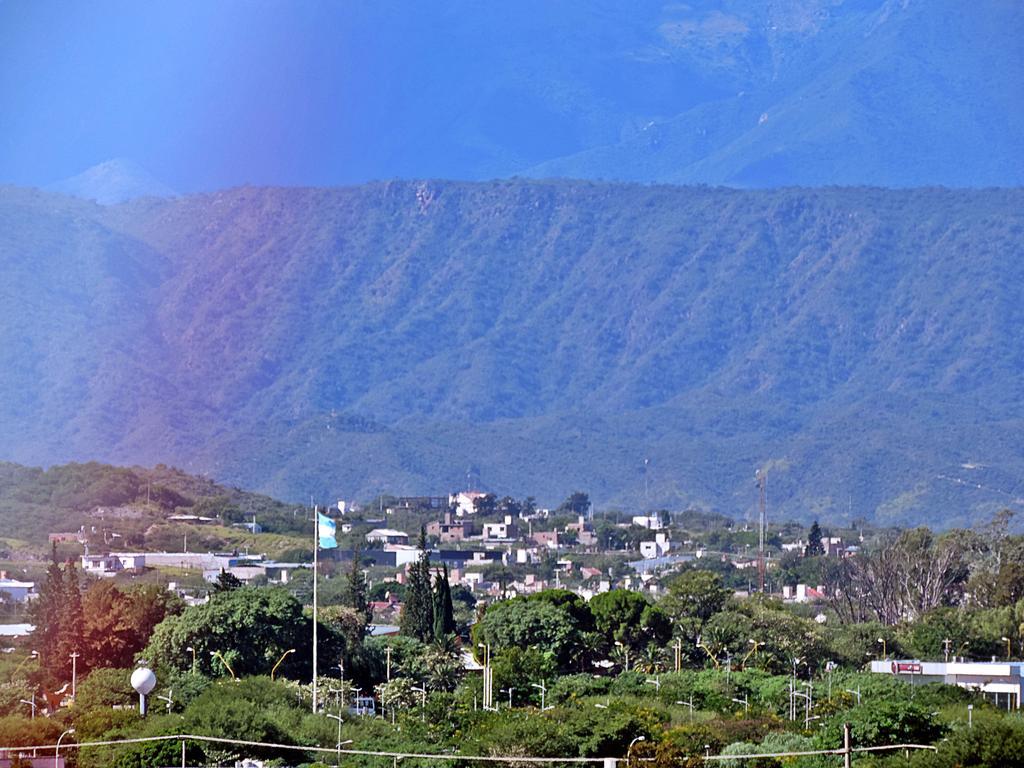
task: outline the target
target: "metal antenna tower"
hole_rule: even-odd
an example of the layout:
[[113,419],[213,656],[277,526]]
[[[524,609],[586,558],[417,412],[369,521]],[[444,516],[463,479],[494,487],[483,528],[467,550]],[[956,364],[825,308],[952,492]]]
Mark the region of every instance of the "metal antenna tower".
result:
[[758,573],[759,589],[762,593],[765,591],[766,573],[765,550],[766,526],[767,470],[760,470],[756,472],[756,480],[759,490],[759,532],[758,555]]

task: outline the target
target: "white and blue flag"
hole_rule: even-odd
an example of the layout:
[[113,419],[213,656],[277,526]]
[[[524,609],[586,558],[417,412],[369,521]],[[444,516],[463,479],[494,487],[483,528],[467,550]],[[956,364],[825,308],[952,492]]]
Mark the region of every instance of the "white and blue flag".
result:
[[327,549],[337,547],[336,534],[336,526],[335,522],[325,515],[317,511],[317,534],[320,548]]

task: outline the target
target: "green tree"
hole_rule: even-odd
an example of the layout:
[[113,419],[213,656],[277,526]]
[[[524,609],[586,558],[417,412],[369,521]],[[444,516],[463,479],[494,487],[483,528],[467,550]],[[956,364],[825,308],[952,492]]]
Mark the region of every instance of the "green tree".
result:
[[473,504],[475,514],[486,517],[492,515],[496,512],[497,506],[497,499],[494,494],[488,493],[474,499]]
[[591,504],[589,496],[587,493],[580,491],[574,491],[563,501],[557,509],[555,513],[564,514],[570,514],[576,516],[588,514]]
[[[224,676],[226,671],[215,653],[222,654],[237,675],[269,674],[273,665],[285,651],[294,648],[296,652],[288,656],[278,671],[279,675],[300,678],[308,677],[311,658],[311,621],[304,613],[298,600],[282,589],[246,587],[213,595],[207,604],[190,607],[178,615],[168,617],[157,626],[145,651],[146,658],[156,665],[186,671],[193,665],[191,647],[195,649],[198,671],[209,676]],[[329,626],[321,626],[320,651],[324,658],[338,658],[341,651],[340,643]]]
[[563,670],[570,664],[578,639],[578,632],[575,623],[567,611],[548,602],[516,598],[499,602],[489,607],[484,616],[473,628],[473,643],[490,643],[493,652],[511,648],[533,648],[550,655]]
[[400,620],[401,632],[422,642],[430,642],[434,636],[433,595],[431,585],[429,550],[427,549],[425,528],[421,528],[419,547],[421,551],[420,557],[410,570],[408,583]]
[[652,643],[658,646],[664,645],[671,635],[671,626],[667,616],[661,609],[651,605],[641,593],[620,589],[598,594],[591,599],[589,606],[594,618],[595,629],[604,635],[608,644],[620,642],[636,651],[641,650]]
[[454,615],[454,609],[447,565],[445,563],[442,573],[437,576],[434,595],[434,636],[439,642],[455,632],[456,626]]
[[223,593],[241,588],[243,584],[235,575],[222,569],[214,583],[212,589],[213,593]]
[[352,564],[348,576],[344,599],[344,603],[366,618],[364,624],[369,624],[372,620],[372,612],[367,595],[368,589],[362,567],[361,548],[357,545],[352,558]]
[[730,595],[730,591],[723,587],[721,576],[702,570],[692,570],[683,573],[668,584],[668,593],[661,605],[668,615],[678,619],[694,619],[702,624],[707,621],[716,613],[723,609]]
[[39,652],[40,664],[52,681],[65,681],[70,679],[72,663],[69,655],[80,650],[83,643],[83,620],[80,585],[77,570],[70,561],[62,568],[56,559],[56,548],[54,544],[52,551],[52,557],[39,598],[34,602],[29,614],[34,626],[31,647]]
[[819,744],[831,746],[842,743],[843,735],[843,722],[849,722],[851,731],[851,742],[853,746],[871,746],[906,743],[919,744],[931,744],[943,736],[945,729],[929,711],[912,701],[890,699],[866,702],[848,710],[840,717],[833,718],[825,724],[819,736]]
[[166,616],[178,613],[183,609],[183,603],[176,595],[156,585],[137,586],[125,591],[116,586],[112,581],[103,580],[90,585],[82,597],[83,625],[83,639],[78,667],[79,673],[104,667],[131,667],[136,657],[148,642],[154,629]]
[[808,543],[805,549],[805,556],[810,557],[820,556],[825,554],[823,545],[821,540],[824,535],[817,520],[814,520],[808,534]]

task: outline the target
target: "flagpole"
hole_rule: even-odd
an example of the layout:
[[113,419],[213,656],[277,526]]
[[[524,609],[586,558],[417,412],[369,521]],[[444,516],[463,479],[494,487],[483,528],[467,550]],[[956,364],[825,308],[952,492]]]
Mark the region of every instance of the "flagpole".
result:
[[314,562],[313,585],[313,637],[312,660],[312,710],[315,714],[317,710],[318,694],[318,626],[317,586],[319,537],[319,514],[318,507],[314,506]]

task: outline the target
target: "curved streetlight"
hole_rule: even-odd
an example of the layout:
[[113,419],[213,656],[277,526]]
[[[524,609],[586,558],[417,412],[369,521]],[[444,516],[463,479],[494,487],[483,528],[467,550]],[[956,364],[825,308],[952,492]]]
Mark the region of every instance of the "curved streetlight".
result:
[[887,660],[887,650],[886,641],[883,637],[879,637],[876,642],[882,644],[883,650],[883,658]]
[[75,733],[75,728],[72,727],[64,731],[59,737],[57,741],[55,749],[54,764],[55,768],[58,768],[59,762],[59,751],[62,739],[66,736]]
[[186,650],[192,652],[192,660],[191,673],[194,674],[196,673],[196,664],[197,660],[196,655],[196,649],[191,645],[186,647]]
[[762,641],[760,642],[753,639],[749,639],[748,642],[752,647],[744,657],[741,665],[741,669],[745,669],[746,662],[752,654],[756,658],[759,646],[760,647],[766,644]]
[[218,651],[210,651],[210,655],[220,660],[221,662],[229,672],[231,674],[232,680],[237,682],[238,679],[233,670],[223,655]]
[[627,749],[626,761],[628,766],[630,759],[631,755],[631,751],[633,747],[637,742],[646,740],[645,735],[641,735],[634,738],[630,743]]
[[[325,713],[328,718],[336,720],[338,724],[337,731],[337,737],[338,763],[340,766],[340,750],[342,745],[341,736],[341,729],[343,721],[342,717],[339,715],[334,715],[329,713]],[[344,743],[352,743],[352,740],[348,740]]]
[[34,720],[36,714],[37,706],[35,702],[35,692],[33,691],[31,700],[24,699],[20,699],[19,703],[25,704],[31,707],[31,719]]
[[270,677],[272,682],[275,678],[275,674],[280,665],[281,665],[287,656],[295,652],[294,648],[285,651],[274,665],[272,669]]
[[12,674],[12,678],[21,668],[23,666],[31,660],[39,658],[39,652],[33,649],[28,656],[19,663]]
[[1011,658],[1011,639],[1005,636],[1000,637],[1007,645],[1007,651],[1006,656],[1008,662]]

